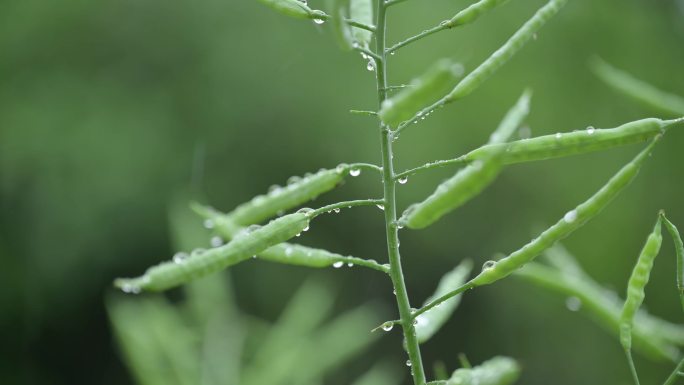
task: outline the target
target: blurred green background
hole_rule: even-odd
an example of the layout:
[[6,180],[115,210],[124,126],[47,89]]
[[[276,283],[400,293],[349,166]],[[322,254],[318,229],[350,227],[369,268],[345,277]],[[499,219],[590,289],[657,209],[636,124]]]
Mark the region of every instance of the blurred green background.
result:
[[[254,0],[162,1],[158,0],[72,1],[4,0],[0,4],[0,331],[0,384],[126,384],[134,382],[120,359],[103,304],[115,276],[132,275],[174,254],[167,211],[172,203],[192,196],[226,211],[292,176],[345,162],[379,162],[379,141],[374,119],[348,114],[349,109],[375,109],[374,75],[358,55],[338,50],[330,26],[282,17]],[[533,136],[594,126],[612,127],[633,119],[662,115],[632,102],[607,87],[588,70],[587,60],[595,54],[665,90],[684,95],[684,2],[677,0],[574,0],[515,58],[469,98],[433,114],[422,124],[405,132],[395,147],[398,170],[461,154],[481,144],[526,86],[535,90],[529,123]],[[618,341],[580,314],[567,311],[562,297],[513,278],[467,294],[452,320],[422,350],[427,367],[442,359],[452,371],[457,365],[456,353],[465,352],[474,363],[504,353],[523,362],[522,384],[629,383],[630,379]],[[639,148],[633,146],[603,153],[511,167],[481,196],[427,230],[402,232],[402,250],[408,286],[415,306],[431,293],[441,275],[467,256],[480,264],[496,253],[513,251],[604,183]],[[600,282],[623,293],[631,267],[660,207],[666,209],[672,221],[684,227],[684,171],[683,162],[684,132],[674,129],[657,148],[635,183],[600,216],[564,242],[591,275]],[[395,318],[391,286],[373,272],[349,269],[319,271],[250,261],[232,269],[235,302],[242,312],[273,322],[305,278],[314,277],[335,288],[335,310],[339,313],[371,300],[385,317]],[[543,1],[511,1],[470,26],[430,37],[389,57],[389,78],[393,84],[405,83],[439,57],[454,57],[471,70],[500,45]],[[300,242],[366,258],[386,259],[381,211],[360,208],[319,220]],[[393,42],[431,26],[469,4],[466,0],[413,0],[390,10],[389,39]],[[674,285],[674,258],[669,242],[655,267],[646,300],[649,311],[672,321],[682,320]],[[374,363],[389,360],[409,379],[398,331],[387,334],[346,367],[325,377],[324,384],[346,384]],[[445,169],[412,178],[398,189],[402,207],[425,196],[454,170]],[[379,179],[366,173],[311,205],[381,194]],[[672,367],[637,358],[643,378],[660,380]],[[310,0],[311,7],[327,9],[327,1]]]

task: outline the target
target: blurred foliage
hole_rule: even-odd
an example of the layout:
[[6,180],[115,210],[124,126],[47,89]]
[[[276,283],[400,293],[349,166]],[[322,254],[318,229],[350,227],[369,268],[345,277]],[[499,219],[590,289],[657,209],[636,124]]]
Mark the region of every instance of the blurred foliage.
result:
[[[43,384],[118,384],[131,382],[115,352],[102,300],[114,276],[130,275],[172,255],[166,215],[167,203],[188,192],[226,210],[292,175],[351,161],[379,161],[378,138],[373,119],[347,114],[348,109],[374,109],[374,76],[358,56],[338,51],[329,26],[279,17],[257,1],[130,1],[71,1],[3,0],[0,4],[0,253],[2,259],[0,305],[1,348],[0,383]],[[471,97],[437,113],[402,135],[395,152],[399,170],[431,160],[456,156],[484,142],[506,109],[527,85],[534,90],[530,123],[533,136],[589,126],[608,127],[657,113],[611,91],[588,70],[587,60],[595,54],[665,91],[684,95],[684,3],[680,0],[574,0],[516,57]],[[519,358],[523,364],[522,384],[544,384],[552,375],[556,384],[625,383],[630,379],[619,347],[613,338],[579,315],[568,313],[559,297],[511,280],[467,294],[457,314],[424,349],[426,364],[443,359],[450,370],[458,366],[454,352],[465,351],[476,363],[499,353]],[[430,230],[401,234],[407,282],[415,304],[431,294],[440,276],[467,256],[481,263],[495,253],[515,250],[531,236],[533,227],[550,223],[601,186],[637,149],[627,148],[610,152],[509,168],[486,193]],[[674,223],[684,223],[681,199],[684,183],[681,153],[684,133],[673,130],[658,148],[635,183],[599,217],[566,241],[588,272],[605,286],[622,288],[655,212],[664,207]],[[234,268],[235,301],[246,313],[273,322],[305,276],[332,282],[339,290],[334,315],[372,298],[392,306],[391,286],[360,270],[312,271],[256,261]],[[511,1],[473,25],[431,37],[390,57],[390,80],[402,84],[441,57],[453,57],[470,70],[500,45],[543,1]],[[381,215],[352,209],[344,215],[322,219],[301,242],[359,256],[384,260],[385,248]],[[466,0],[413,0],[391,11],[389,40],[395,41],[435,24],[468,4]],[[664,247],[662,264],[656,265],[646,301],[651,311],[675,322],[678,313],[672,248]],[[412,178],[399,192],[402,204],[419,200],[452,170]],[[381,190],[377,179],[364,174],[320,202],[375,195]],[[399,334],[392,333],[367,355],[365,368],[348,367],[359,374],[380,356],[403,363]],[[644,378],[664,378],[666,367],[638,360]]]

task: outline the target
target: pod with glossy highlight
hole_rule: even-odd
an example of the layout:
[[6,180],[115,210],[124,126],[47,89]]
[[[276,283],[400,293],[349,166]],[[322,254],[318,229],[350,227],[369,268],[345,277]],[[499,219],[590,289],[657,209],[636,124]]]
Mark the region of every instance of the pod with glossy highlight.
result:
[[630,351],[632,343],[632,332],[635,315],[642,304],[645,297],[645,286],[647,285],[654,262],[662,244],[661,225],[661,218],[659,217],[653,231],[648,237],[628,282],[627,295],[620,317],[620,340],[621,344],[626,351]]
[[[496,151],[492,151],[487,157],[472,163],[459,171],[452,177],[438,186],[436,190],[427,198],[423,202],[413,205],[406,210],[400,219],[400,222],[413,229],[425,228],[435,222],[449,212],[457,208],[477,195],[493,181],[499,173],[502,167],[501,157],[505,154],[505,147],[498,147]],[[526,91],[509,111],[491,136],[490,143],[501,143],[507,140],[519,126],[529,112],[530,91]]]
[[661,210],[660,216],[673,241],[676,255],[676,281],[681,303],[684,311],[684,243],[676,226],[666,218],[665,213]]
[[506,148],[501,160],[505,164],[510,164],[549,159],[592,152],[629,144],[643,142],[665,132],[671,126],[677,121],[667,121],[655,118],[647,118],[626,123],[616,128],[602,129],[595,129],[591,127],[585,130],[579,130],[571,132],[547,135],[501,144],[489,144],[476,149],[463,156],[464,161],[473,161],[485,158]]
[[292,238],[306,229],[309,225],[309,217],[301,212],[287,215],[272,221],[266,225],[237,237],[225,245],[207,250],[196,250],[189,257],[163,263],[149,268],[142,277],[127,279],[117,279],[114,284],[124,291],[135,293],[142,290],[161,291],[177,286],[194,279],[207,275],[243,261],[259,253],[268,248]]
[[300,178],[284,187],[277,187],[273,189],[266,195],[260,195],[240,205],[226,215],[235,225],[244,226],[259,223],[278,214],[299,206],[336,187],[341,183],[349,170],[349,166],[342,164],[334,169],[323,169],[314,174]]
[[509,0],[481,0],[472,4],[458,13],[452,18],[443,22],[444,27],[451,28],[471,23],[478,19],[482,14]]
[[450,102],[465,97],[477,88],[495,72],[500,68],[530,40],[548,20],[556,14],[568,0],[551,0],[544,6],[537,11],[534,16],[530,19],[518,30],[498,49],[479,66],[471,72],[445,97],[444,102]]
[[509,385],[514,383],[518,378],[520,374],[520,367],[516,361],[510,358],[499,356],[486,361],[479,365],[472,368],[463,368],[455,370],[451,377],[446,383],[448,385]]
[[470,282],[475,287],[490,284],[504,278],[535,258],[550,247],[573,232],[595,216],[613,200],[636,176],[642,164],[656,143],[655,139],[631,161],[615,174],[602,188],[586,201],[567,213],[556,223],[520,249],[512,253],[508,256],[496,262],[486,265],[482,272]]
[[421,76],[411,81],[411,86],[404,89],[392,97],[383,102],[378,115],[383,122],[391,127],[395,127],[400,123],[411,118],[419,111],[427,105],[429,105],[442,97],[453,88],[456,82],[463,74],[463,67],[450,59],[442,59],[438,61]]

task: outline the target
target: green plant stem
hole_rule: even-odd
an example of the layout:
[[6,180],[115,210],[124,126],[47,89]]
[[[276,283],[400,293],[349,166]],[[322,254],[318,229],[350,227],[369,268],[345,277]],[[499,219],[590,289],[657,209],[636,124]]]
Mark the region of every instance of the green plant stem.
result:
[[387,49],[387,53],[392,53],[400,48],[433,34],[449,28],[448,26],[441,24],[434,27],[428,29],[418,34],[408,38],[400,42],[399,42]]
[[[390,130],[381,122],[379,127],[381,138],[381,148],[383,163],[383,179],[385,215],[385,224],[391,279],[394,287],[406,347],[411,365],[414,385],[425,385],[426,381],[419,345],[412,320],[411,309],[403,274],[399,250],[398,233],[398,228],[396,224],[396,187],[394,179],[392,148],[392,139]],[[379,0],[377,6],[376,53],[381,57],[376,62],[377,90],[379,107],[386,98],[387,92],[386,54],[385,49],[386,9],[387,5],[384,0]]]
[[466,164],[471,161],[461,157],[452,159],[444,160],[440,160],[432,162],[395,174],[395,180],[405,178],[420,172],[428,169],[445,167],[451,165],[457,165]]
[[[398,4],[403,2],[407,0],[384,0],[385,1],[385,8],[390,7],[390,6]],[[382,0],[380,0],[380,1],[384,1]]]
[[366,169],[376,171],[382,173],[382,167],[373,164],[365,163],[353,163],[348,166],[352,169]]
[[439,305],[449,299],[459,294],[460,294],[469,289],[474,288],[473,284],[471,282],[467,282],[467,283],[456,289],[438,298],[427,304],[421,308],[412,313],[412,318],[414,319],[420,315]]
[[678,364],[671,374],[668,377],[663,384],[664,385],[673,385],[678,376],[681,376],[681,371],[684,370],[684,357]]
[[625,350],[626,355],[631,374],[635,383],[635,385],[640,385],[640,383],[637,372],[632,355],[631,350]]
[[[370,31],[370,32],[374,32],[376,31],[376,27],[372,25],[370,25],[353,20],[349,19],[345,19],[344,22],[351,26]],[[323,20],[327,20],[325,21],[332,19],[332,15],[322,14],[317,14],[314,16],[318,19]]]
[[322,214],[327,213],[333,210],[358,206],[362,206],[381,205],[384,203],[384,199],[364,199],[360,200],[355,200],[338,202],[333,204],[327,205],[314,210],[311,214],[311,218],[315,218],[317,216]]

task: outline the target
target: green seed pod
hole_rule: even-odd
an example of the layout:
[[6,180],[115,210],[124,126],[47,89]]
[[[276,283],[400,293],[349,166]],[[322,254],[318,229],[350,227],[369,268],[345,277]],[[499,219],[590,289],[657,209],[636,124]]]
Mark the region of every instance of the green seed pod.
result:
[[[419,343],[423,343],[433,336],[443,325],[453,313],[459,304],[461,296],[458,295],[444,302],[439,306],[431,309],[415,318],[415,330]],[[434,294],[424,302],[426,304],[459,287],[465,282],[472,268],[472,262],[469,260],[465,260],[452,270],[443,276],[440,281]]]
[[610,179],[602,188],[586,201],[567,213],[556,223],[520,249],[499,261],[485,264],[482,272],[471,281],[473,287],[489,284],[504,278],[535,258],[554,244],[569,235],[595,216],[613,200],[636,176],[643,162],[648,156],[656,142],[656,139]]
[[[342,267],[345,263],[349,266],[358,265],[387,273],[389,268],[374,261],[349,256],[345,256],[322,249],[313,248],[291,243],[281,243],[262,251],[257,254],[260,259],[278,263],[302,266],[311,268]],[[231,239],[245,229],[236,225],[225,215],[209,207],[193,203],[192,209],[210,223],[213,231],[225,239]]]
[[451,28],[471,23],[478,19],[482,14],[509,0],[481,0],[464,9],[457,14],[452,18],[443,22],[446,28]]
[[464,97],[471,93],[501,67],[530,40],[547,21],[557,13],[568,0],[551,0],[544,6],[537,11],[534,16],[530,19],[517,31],[511,36],[507,42],[496,51],[478,67],[464,78],[445,98],[445,102],[450,102]]
[[666,218],[665,214],[662,210],[660,213],[660,217],[674,242],[676,257],[676,281],[681,303],[684,311],[684,244],[676,226]]
[[292,238],[306,229],[309,225],[309,215],[300,212],[284,216],[252,231],[236,237],[230,242],[222,246],[206,250],[196,250],[189,256],[175,257],[173,261],[161,263],[148,269],[142,277],[129,279],[117,279],[114,285],[125,291],[135,293],[141,290],[162,291],[220,270],[245,260],[270,247]]
[[298,206],[315,198],[321,194],[331,190],[341,183],[349,169],[349,165],[341,164],[336,169],[322,170],[312,175],[300,178],[284,187],[277,187],[273,189],[266,195],[260,195],[247,202],[240,205],[228,214],[228,218],[236,225],[245,226],[261,222],[278,214]]
[[297,18],[302,18],[307,19],[311,18],[315,11],[309,8],[307,5],[300,1],[296,0],[258,0],[273,9],[285,15]]
[[630,74],[614,67],[599,58],[594,58],[591,62],[591,68],[598,77],[610,86],[622,93],[643,104],[661,111],[678,116],[684,115],[684,98],[658,89],[651,85],[641,80],[636,78]]
[[629,281],[627,289],[627,296],[622,311],[620,319],[620,341],[625,351],[630,351],[632,342],[632,332],[635,315],[642,304],[645,297],[645,287],[648,282],[655,258],[659,251],[662,243],[661,226],[660,216],[653,231],[648,237],[646,242],[640,254]]
[[[373,4],[372,0],[350,0],[350,18],[355,21],[368,25],[374,25],[373,14]],[[354,40],[362,47],[367,48],[371,42],[372,36],[372,32],[358,27],[352,27],[352,32]]]
[[[620,320],[622,309],[622,302],[615,293],[601,286],[582,271],[578,274],[532,262],[515,272],[514,276],[523,278],[542,287],[556,291],[565,296],[577,298],[581,305],[580,310],[592,314],[592,318],[596,321],[614,336],[619,338]],[[674,361],[678,355],[678,349],[673,345],[683,345],[682,336],[684,332],[681,325],[675,325],[641,311],[640,310],[635,318],[633,333],[634,349],[653,360],[662,361]],[[552,259],[557,259],[555,254]]]
[[386,124],[393,127],[410,118],[427,105],[431,104],[446,94],[463,74],[463,67],[449,59],[442,59],[438,61],[421,76],[411,81],[411,87],[406,88],[399,92],[391,98],[384,101],[378,114],[381,120]]
[[603,129],[595,129],[591,127],[585,130],[541,136],[529,139],[520,140],[505,144],[489,144],[476,149],[463,156],[465,161],[473,161],[485,158],[505,148],[505,152],[501,159],[504,164],[511,164],[555,158],[586,153],[606,149],[623,145],[642,142],[652,138],[662,133],[674,123],[674,121],[665,121],[654,118],[648,118],[627,123],[615,128]]
[[462,368],[455,371],[447,382],[447,385],[509,385],[514,383],[518,378],[520,374],[520,367],[514,359],[498,356],[484,362],[480,365],[472,368]]
[[[435,192],[422,202],[411,206],[403,214],[400,222],[413,229],[425,228],[435,222],[449,212],[457,208],[477,195],[494,180],[501,170],[502,165],[501,158],[505,152],[505,147],[498,147],[498,151],[492,151],[488,157],[472,163],[459,171],[451,178],[439,185]],[[530,92],[526,91],[508,112],[496,130],[491,136],[490,143],[500,143],[506,141],[527,115],[529,111]]]

